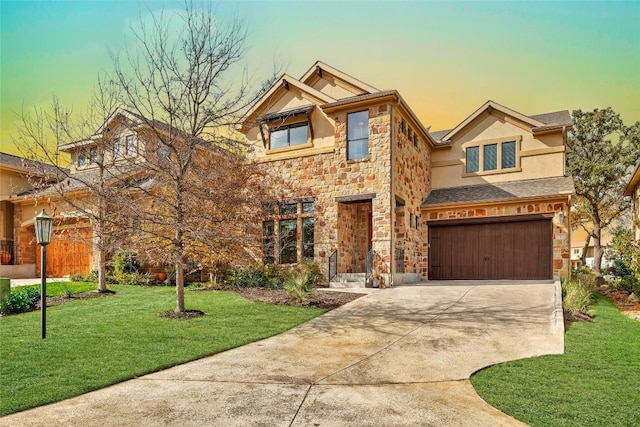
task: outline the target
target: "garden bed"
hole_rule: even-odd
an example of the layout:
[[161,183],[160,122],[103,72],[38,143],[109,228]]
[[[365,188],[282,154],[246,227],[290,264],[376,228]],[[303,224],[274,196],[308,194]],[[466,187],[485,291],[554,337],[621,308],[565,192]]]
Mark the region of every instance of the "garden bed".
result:
[[[280,305],[299,305],[290,300],[290,294],[282,289],[262,288],[255,288],[229,288],[228,290],[233,291],[247,300],[263,302]],[[328,310],[334,309],[365,295],[357,293],[344,292],[316,291],[314,299],[308,302],[307,306],[312,306]]]

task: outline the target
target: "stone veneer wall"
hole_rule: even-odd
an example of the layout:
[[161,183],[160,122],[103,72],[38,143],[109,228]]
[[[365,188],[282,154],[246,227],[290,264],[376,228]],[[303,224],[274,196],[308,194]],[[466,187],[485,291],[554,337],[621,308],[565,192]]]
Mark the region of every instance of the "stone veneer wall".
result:
[[361,273],[366,271],[366,256],[369,249],[369,218],[372,213],[371,203],[367,202],[347,204],[339,204],[338,209],[338,217],[341,219],[338,222],[338,236],[342,244],[339,249],[338,260],[338,271],[348,273]]
[[[515,203],[468,207],[450,207],[438,210],[434,209],[425,210],[429,221],[435,221],[468,218],[476,218],[521,215],[527,215],[543,213],[553,213],[553,277],[568,277],[570,273],[570,240],[569,209],[568,200],[551,199],[532,203]],[[563,213],[563,217],[561,222],[559,213]]]
[[[301,149],[298,156],[290,159],[270,161],[266,158],[260,159],[264,168],[269,174],[273,183],[273,197],[277,200],[288,200],[305,197],[315,197],[315,214],[314,261],[319,264],[324,272],[328,262],[328,257],[341,245],[350,245],[350,241],[339,242],[339,238],[346,237],[338,235],[339,209],[335,197],[374,193],[375,197],[371,200],[373,249],[379,256],[380,269],[389,271],[390,265],[391,224],[390,157],[390,106],[386,104],[369,106],[369,157],[366,159],[347,161],[346,127],[347,113],[337,112],[332,117],[335,122],[335,149],[332,153],[305,155]],[[343,269],[347,266],[339,260],[339,268]]]
[[[393,131],[395,135],[394,164],[394,195],[402,198],[405,202],[405,206],[396,208],[395,234],[396,238],[395,247],[399,249],[404,249],[404,273],[414,273],[426,277],[428,268],[427,249],[427,236],[424,222],[425,218],[421,214],[421,204],[431,187],[430,180],[430,170],[431,148],[428,142],[420,136],[417,147],[401,129],[401,119],[415,132],[415,127],[408,123],[407,117],[402,115],[399,109],[395,107],[393,118]],[[419,225],[418,229],[410,223],[412,216],[417,216]]]

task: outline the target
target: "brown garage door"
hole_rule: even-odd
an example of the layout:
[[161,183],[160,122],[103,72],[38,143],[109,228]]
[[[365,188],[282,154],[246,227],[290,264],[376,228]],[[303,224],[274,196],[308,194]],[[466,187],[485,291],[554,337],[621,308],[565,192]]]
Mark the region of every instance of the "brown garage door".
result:
[[552,239],[552,223],[550,219],[497,223],[450,225],[432,225],[429,229],[430,248],[429,253],[429,279],[551,279],[553,250]]
[[[76,274],[89,275],[92,263],[92,246],[91,242],[92,230],[88,227],[81,228],[70,228],[64,231],[55,231],[50,244],[47,247],[47,276],[52,277],[62,277]],[[40,246],[36,244],[37,264],[37,274],[40,275]]]

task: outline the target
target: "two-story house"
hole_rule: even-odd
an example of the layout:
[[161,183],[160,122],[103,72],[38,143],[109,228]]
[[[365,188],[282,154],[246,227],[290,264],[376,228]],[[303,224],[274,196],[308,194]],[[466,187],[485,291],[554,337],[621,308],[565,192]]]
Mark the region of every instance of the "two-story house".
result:
[[630,177],[624,192],[624,196],[628,196],[631,198],[632,206],[632,226],[635,239],[640,241],[640,159],[636,165],[635,169]]
[[574,188],[571,179],[564,176],[565,139],[572,122],[567,111],[528,116],[489,101],[452,130],[430,134],[400,94],[394,90],[379,90],[322,62],[316,62],[299,80],[284,74],[247,114],[241,130],[254,148],[250,154],[272,175],[274,205],[265,206],[263,227],[264,261],[288,265],[308,260],[326,266],[331,281],[360,280],[377,271],[388,283],[397,284],[426,279],[548,279],[569,274],[569,201]]

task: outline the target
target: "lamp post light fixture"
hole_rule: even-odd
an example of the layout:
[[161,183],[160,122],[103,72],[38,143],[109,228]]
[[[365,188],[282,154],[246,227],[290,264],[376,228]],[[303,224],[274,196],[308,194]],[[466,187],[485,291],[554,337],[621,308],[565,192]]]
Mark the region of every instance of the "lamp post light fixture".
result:
[[34,218],[34,224],[37,243],[41,245],[41,338],[46,339],[46,246],[50,243],[53,229],[53,218],[51,217],[42,208],[42,212]]

